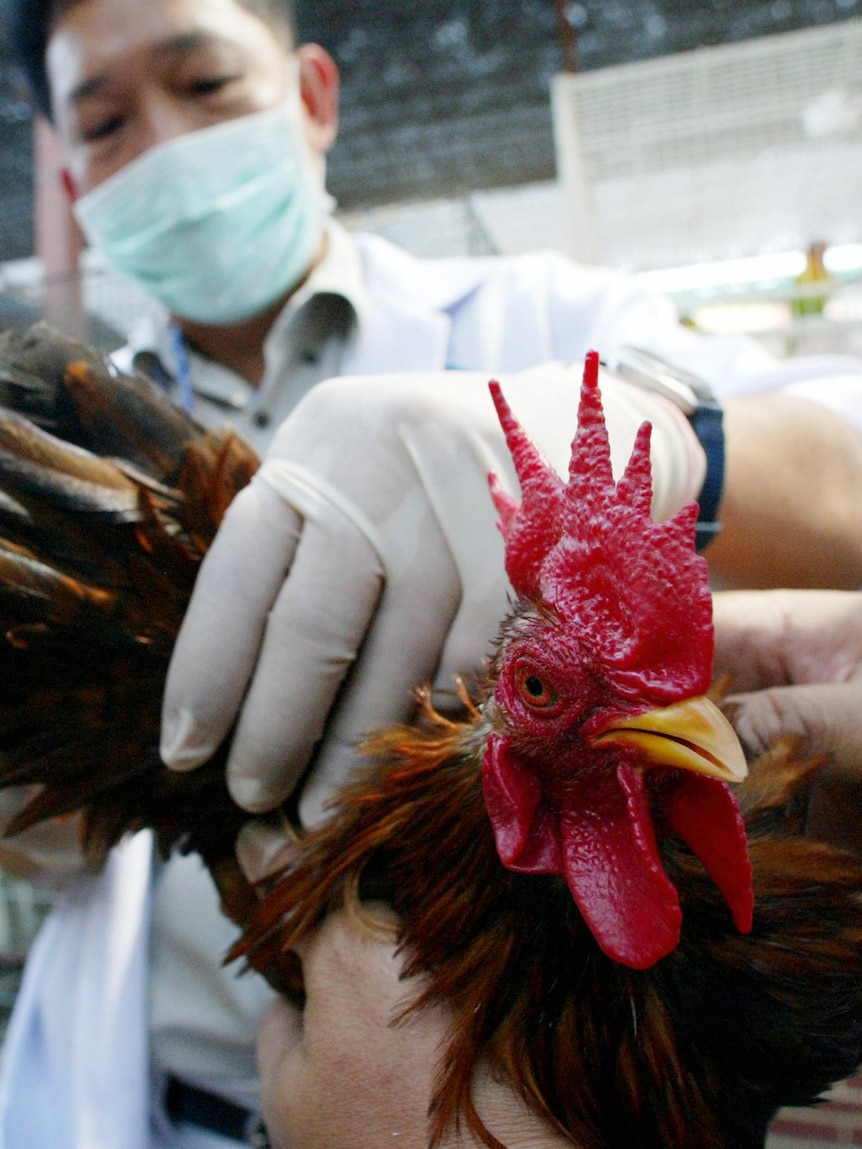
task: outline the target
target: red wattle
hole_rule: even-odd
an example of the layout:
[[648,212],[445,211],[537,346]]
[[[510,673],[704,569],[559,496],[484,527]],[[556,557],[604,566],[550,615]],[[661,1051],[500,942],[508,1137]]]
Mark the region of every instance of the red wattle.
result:
[[744,823],[735,798],[727,784],[720,780],[693,773],[680,774],[678,785],[668,797],[665,807],[668,824],[689,846],[699,859],[727,902],[738,930],[747,934],[752,928],[754,902],[752,869],[748,851]]
[[636,969],[647,969],[675,948],[679,940],[682,918],[677,892],[664,872],[658,852],[641,771],[621,764],[615,772],[586,772],[571,780],[560,821],[564,874],[581,913],[603,951],[614,960]]
[[507,739],[493,732],[489,736],[482,769],[482,778],[485,801],[494,832],[497,850],[503,864],[516,872],[537,873],[562,873],[562,868],[556,820],[546,809],[540,807],[541,787],[537,777],[525,768],[518,757],[510,751]]

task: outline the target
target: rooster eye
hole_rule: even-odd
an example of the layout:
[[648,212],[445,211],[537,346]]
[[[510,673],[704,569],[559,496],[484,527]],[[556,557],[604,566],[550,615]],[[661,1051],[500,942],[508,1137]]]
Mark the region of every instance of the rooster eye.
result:
[[543,709],[553,706],[557,701],[558,697],[556,693],[534,669],[522,666],[516,674],[516,684],[522,699],[532,708]]

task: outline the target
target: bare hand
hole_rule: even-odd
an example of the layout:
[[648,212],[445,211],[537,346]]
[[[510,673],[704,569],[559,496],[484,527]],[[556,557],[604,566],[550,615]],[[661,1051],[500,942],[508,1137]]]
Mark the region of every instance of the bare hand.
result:
[[731,675],[731,692],[723,706],[746,747],[755,754],[783,735],[799,736],[803,756],[829,755],[829,762],[818,777],[810,818],[810,831],[840,844],[862,845],[859,827],[862,810],[862,593],[833,591],[724,592],[715,596],[716,650],[715,673]]

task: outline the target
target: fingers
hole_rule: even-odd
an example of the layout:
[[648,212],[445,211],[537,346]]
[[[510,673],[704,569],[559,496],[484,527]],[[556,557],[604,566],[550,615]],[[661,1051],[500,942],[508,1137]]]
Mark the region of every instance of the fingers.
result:
[[794,735],[801,739],[799,753],[804,756],[831,755],[829,774],[835,778],[854,779],[862,785],[862,683],[845,683],[776,687],[754,693],[728,696],[723,707],[744,745],[754,754],[764,750],[781,736]]
[[438,659],[460,599],[460,583],[454,565],[442,558],[449,555],[438,536],[440,530],[430,515],[422,525],[421,539],[410,567],[416,577],[403,576],[386,584],[380,604],[342,698],[335,710],[310,776],[304,784],[299,808],[302,824],[310,827],[321,820],[328,798],[349,780],[357,761],[357,747],[368,734],[384,724],[409,720],[415,708],[414,688],[434,679]]
[[724,591],[713,595],[713,616],[715,635],[714,672],[716,678],[730,673],[733,688],[738,691],[748,691],[787,682],[788,678],[776,649],[786,631],[785,615],[779,610],[780,604],[768,591]]
[[352,519],[321,499],[304,523],[282,495],[266,483],[253,483],[233,504],[202,568],[171,662],[163,711],[162,757],[173,769],[190,769],[205,761],[228,734],[242,705],[228,763],[228,785],[237,803],[255,814],[276,806],[292,791],[322,733],[327,716],[373,616],[384,574],[378,553]]
[[728,715],[744,742],[756,753],[782,735],[798,735],[802,740],[798,751],[804,758],[828,753],[830,760],[817,775],[807,808],[806,833],[831,844],[860,851],[862,846],[862,690],[857,683],[776,688],[753,694],[733,696],[727,700]]
[[267,487],[253,483],[236,497],[200,569],[193,595],[171,659],[163,704],[161,754],[167,765],[178,770],[191,769],[208,759],[226,736],[236,716],[260,647],[268,613],[291,563],[299,535],[300,521],[296,513]]
[[714,597],[715,649],[715,675],[730,673],[734,690],[745,691],[794,683],[846,682],[862,673],[862,596],[858,592],[793,590],[719,592]]
[[268,622],[254,675],[233,740],[228,765],[228,785],[235,802],[253,813],[263,812],[282,802],[292,791],[324,729],[325,722],[344,677],[356,656],[375,609],[384,573],[375,551],[350,523],[306,521],[288,578],[276,597]]
[[236,842],[236,852],[237,860],[248,881],[254,885],[284,869],[293,857],[297,847],[297,839],[292,835],[262,820],[250,819],[240,829]]

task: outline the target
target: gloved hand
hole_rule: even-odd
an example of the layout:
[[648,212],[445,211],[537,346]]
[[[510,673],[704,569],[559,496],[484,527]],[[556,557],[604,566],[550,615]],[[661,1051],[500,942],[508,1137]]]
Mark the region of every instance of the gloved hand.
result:
[[730,674],[732,692],[722,704],[745,746],[755,754],[786,735],[799,737],[798,753],[806,757],[828,755],[828,762],[819,773],[809,809],[809,832],[838,844],[862,848],[862,596],[856,591],[772,591],[724,592],[715,596],[716,674]]
[[[487,485],[489,470],[514,494],[519,489],[483,374],[431,373],[331,380],[312,389],[281,427],[259,472],[234,502],[203,565],[170,665],[163,715],[162,756],[173,769],[191,769],[208,758],[238,717],[228,768],[228,784],[237,803],[255,813],[280,803],[296,786],[321,739],[311,775],[303,783],[300,813],[306,825],[317,820],[326,797],[347,778],[355,745],[373,726],[410,717],[415,686],[428,682],[451,691],[454,674],[476,670],[489,648],[508,603],[502,546]],[[626,463],[638,425],[648,417],[654,425],[655,514],[663,518],[698,493],[706,469],[703,453],[685,418],[668,401],[607,376],[602,387],[617,474]],[[507,399],[528,433],[559,472],[566,474],[577,409],[581,371],[554,366],[500,379]]]

